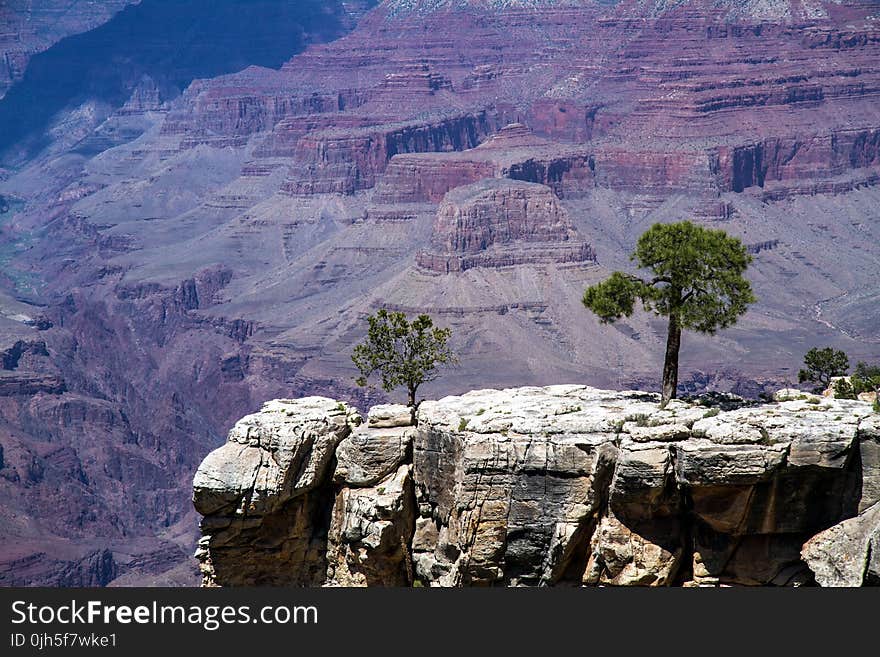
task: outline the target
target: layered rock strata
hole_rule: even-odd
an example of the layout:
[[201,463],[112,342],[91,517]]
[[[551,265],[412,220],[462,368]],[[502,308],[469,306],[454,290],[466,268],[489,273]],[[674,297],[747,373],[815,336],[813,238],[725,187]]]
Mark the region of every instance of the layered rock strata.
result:
[[445,195],[436,216],[431,249],[420,252],[416,259],[420,267],[440,273],[461,272],[478,266],[494,267],[543,262],[587,262],[595,259],[591,245],[577,239],[577,234],[569,217],[550,188],[542,185],[506,179],[490,178],[471,185],[456,188]]
[[550,186],[558,196],[563,197],[581,193],[595,186],[594,175],[595,162],[591,152],[582,146],[558,144],[535,135],[523,124],[515,123],[507,125],[475,148],[458,152],[402,154],[395,155],[390,161],[377,187],[374,201],[380,203],[441,202],[445,194],[454,188],[474,183],[485,178],[504,177]]
[[226,445],[205,458],[194,480],[194,502],[203,517],[199,557],[205,585],[421,585],[440,586],[505,585],[845,585],[877,584],[876,560],[880,485],[880,418],[867,403],[823,398],[792,392],[776,403],[750,404],[730,399],[720,404],[674,401],[661,411],[655,395],[639,392],[612,392],[576,385],[475,391],[421,404],[417,426],[409,427],[405,407],[374,409],[367,423],[349,406],[324,397],[274,401],[236,424]]
[[[190,87],[183,107],[165,122],[164,134],[181,134],[183,149],[201,143],[243,146],[251,135],[264,134],[256,158],[283,156],[295,160],[285,191],[298,196],[339,191],[347,194],[374,186],[389,159],[398,154],[455,151],[472,148],[510,120],[526,123],[559,151],[538,148],[538,170],[525,172],[529,176],[549,175],[540,166],[571,167],[573,188],[588,187],[594,178],[585,164],[594,157],[598,185],[667,197],[669,192],[716,193],[789,181],[797,194],[804,182],[827,181],[848,172],[876,168],[878,118],[871,101],[878,91],[876,3],[775,4],[770,14],[759,4],[693,2],[652,6],[627,0],[610,6],[590,2],[487,5],[483,3],[412,3],[405,12],[386,2],[362,20],[359,30],[333,44],[312,48],[277,71],[255,68]],[[458,168],[467,177],[467,162],[428,158],[402,159],[399,167]],[[471,35],[467,48],[461,48],[456,35]],[[471,159],[490,167],[482,153]]]
[[100,2],[88,2],[80,0],[36,0],[31,2],[6,5],[0,13],[0,100],[8,88],[23,76],[30,58],[35,54],[43,51],[66,36],[88,30],[103,23],[128,5],[137,4],[141,0],[104,0]]
[[[103,102],[62,108],[45,136],[46,156],[0,167],[1,281],[0,352],[23,340],[46,342],[46,355],[28,351],[16,368],[0,372],[0,491],[7,502],[0,511],[0,583],[31,584],[116,577],[135,583],[129,563],[161,571],[188,558],[195,535],[189,498],[192,470],[236,420],[267,398],[320,394],[376,402],[351,385],[350,347],[362,336],[362,318],[380,306],[430,314],[453,329],[463,366],[426,391],[435,398],[479,383],[496,387],[586,378],[606,387],[652,386],[666,333],[648,314],[606,328],[579,304],[583,288],[608,275],[590,262],[523,262],[524,254],[546,258],[573,242],[506,242],[476,253],[447,252],[430,244],[438,204],[454,188],[502,176],[549,186],[607,270],[631,267],[628,257],[640,234],[656,221],[721,222],[757,255],[749,274],[759,300],[736,328],[710,340],[692,335],[683,364],[682,391],[720,390],[755,396],[795,381],[803,349],[820,342],[848,352],[852,360],[877,361],[876,282],[880,276],[878,127],[878,0],[809,3],[688,0],[682,3],[509,0],[385,2],[365,16],[373,2],[272,2],[253,3],[288,11],[341,4],[359,28],[332,44],[314,44],[282,67],[251,65],[232,75],[201,74],[180,98],[163,84],[184,63],[176,56],[143,79],[126,105],[106,120]],[[265,41],[280,58],[346,30],[336,33],[289,30],[290,39]],[[178,15],[201,3],[214,15],[227,3],[144,2],[113,20],[159,5]],[[198,276],[219,263],[229,270],[222,289]],[[91,555],[110,549],[119,568],[94,567]],[[76,19],[86,3],[45,0]],[[484,266],[441,275],[450,259]],[[235,68],[267,60],[236,57],[237,46],[258,41],[235,39]],[[413,266],[421,251],[439,257],[427,267]],[[216,42],[218,21],[197,20]],[[1,15],[0,32],[25,42]],[[116,77],[118,59],[106,58],[107,74]],[[131,562],[122,556],[142,536]]]
[[374,126],[311,132],[298,140],[295,152],[295,158],[299,166],[292,168],[290,176],[282,187],[283,191],[294,196],[335,193],[350,194],[358,190],[373,187],[390,159],[398,153],[455,151],[473,148],[497,127],[498,121],[492,114],[485,112],[470,113],[449,113],[421,120],[386,123]]

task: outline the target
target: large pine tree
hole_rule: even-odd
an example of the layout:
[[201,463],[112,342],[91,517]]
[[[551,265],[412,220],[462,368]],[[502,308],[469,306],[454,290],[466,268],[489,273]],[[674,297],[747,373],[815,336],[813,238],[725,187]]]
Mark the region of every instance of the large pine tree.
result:
[[682,329],[710,334],[733,325],[755,299],[750,283],[743,275],[752,259],[740,240],[718,230],[707,229],[688,221],[654,225],[640,237],[632,258],[640,269],[651,271],[644,277],[616,271],[605,281],[590,287],[585,292],[582,303],[604,322],[610,322],[633,313],[636,300],[641,300],[645,309],[669,318],[666,350],[662,382],[662,406],[676,395]]

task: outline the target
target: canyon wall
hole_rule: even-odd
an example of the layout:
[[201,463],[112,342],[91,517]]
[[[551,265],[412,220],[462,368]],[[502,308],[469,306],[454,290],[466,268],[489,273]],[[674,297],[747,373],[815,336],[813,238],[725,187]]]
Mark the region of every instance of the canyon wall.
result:
[[99,25],[130,4],[137,4],[141,0],[104,0],[98,3],[79,0],[37,0],[26,3],[17,3],[15,7],[7,6],[0,11],[0,100],[8,88],[22,77],[31,57],[35,54],[43,51],[66,36],[86,31]]
[[369,586],[604,585],[623,586],[856,585],[880,583],[875,549],[880,535],[880,416],[865,402],[821,398],[794,390],[781,390],[773,403],[750,403],[734,397],[672,402],[660,410],[657,395],[635,391],[613,392],[576,385],[483,390],[421,403],[417,426],[411,426],[407,407],[376,406],[365,420],[351,406],[323,397],[272,401],[234,426],[227,443],[205,459],[194,477],[194,505],[203,516],[197,556],[206,586],[285,585]]
[[[878,0],[800,2],[524,0],[249,1],[246,21],[237,2],[142,0],[92,31],[66,38],[33,59],[0,104],[0,292],[0,492],[8,502],[0,511],[0,583],[192,583],[196,522],[189,502],[192,473],[240,417],[270,398],[320,395],[368,406],[385,398],[354,385],[350,349],[363,337],[364,317],[382,307],[429,314],[451,331],[462,365],[425,389],[431,398],[473,388],[588,380],[609,388],[651,388],[661,365],[666,327],[647,312],[605,327],[579,303],[585,287],[632,266],[629,256],[639,236],[653,223],[692,219],[740,238],[756,257],[748,273],[759,300],[736,326],[715,336],[687,335],[682,350],[681,393],[714,390],[756,396],[795,382],[803,354],[814,345],[844,349],[853,362],[880,358],[876,316],[880,253],[878,130]],[[50,3],[87,18],[121,3]],[[408,555],[383,538],[380,549],[406,572]],[[316,486],[302,512],[325,513],[324,488]],[[367,487],[348,489],[345,505],[372,504]],[[408,490],[414,474],[402,473],[390,490]],[[405,515],[389,532],[410,531]],[[329,531],[347,515],[323,518]],[[353,549],[339,543],[337,564]]]
[[458,116],[440,117],[433,121],[422,121],[382,126],[339,130],[318,131],[303,137],[298,141],[295,156],[301,166],[291,170],[291,176],[281,189],[292,195],[306,195],[335,193],[350,194],[358,190],[373,187],[393,156],[400,153],[457,151],[473,148],[498,127],[497,120],[485,112]]

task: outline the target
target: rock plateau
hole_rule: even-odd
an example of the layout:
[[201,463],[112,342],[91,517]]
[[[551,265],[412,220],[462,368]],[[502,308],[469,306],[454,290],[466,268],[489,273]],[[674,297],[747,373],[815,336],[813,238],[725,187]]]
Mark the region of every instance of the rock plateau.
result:
[[581,585],[648,586],[802,585],[849,586],[879,584],[876,556],[880,517],[880,417],[867,403],[788,394],[780,402],[759,404],[729,399],[721,407],[675,400],[661,411],[656,395],[640,392],[613,392],[575,385],[472,391],[420,405],[417,426],[404,426],[406,415],[383,407],[370,413],[368,423],[349,405],[321,397],[273,401],[235,425],[226,444],[205,458],[194,478],[194,505],[203,516],[198,554],[204,585],[392,586]]

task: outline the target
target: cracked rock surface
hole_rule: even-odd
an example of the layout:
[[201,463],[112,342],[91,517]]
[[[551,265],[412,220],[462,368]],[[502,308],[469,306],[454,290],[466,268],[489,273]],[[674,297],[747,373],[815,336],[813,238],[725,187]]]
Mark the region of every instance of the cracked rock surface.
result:
[[405,408],[371,410],[366,426],[353,408],[326,398],[275,401],[235,425],[226,444],[206,458],[194,479],[195,506],[204,516],[198,556],[206,585],[278,584],[355,586],[590,585],[855,585],[876,583],[877,510],[880,499],[880,424],[869,403],[783,394],[776,403],[726,402],[722,407],[676,400],[661,411],[656,395],[636,391],[614,392],[576,385],[474,391],[421,404],[417,426],[405,426]]

